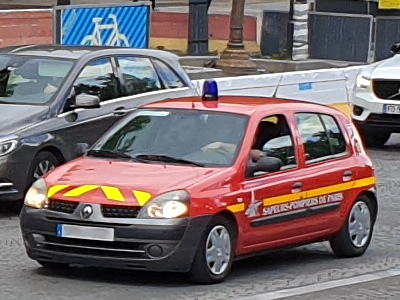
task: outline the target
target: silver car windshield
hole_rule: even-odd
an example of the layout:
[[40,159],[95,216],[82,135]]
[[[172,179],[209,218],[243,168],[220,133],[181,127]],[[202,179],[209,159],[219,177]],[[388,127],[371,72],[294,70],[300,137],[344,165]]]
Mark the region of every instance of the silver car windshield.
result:
[[70,71],[74,63],[73,61],[46,57],[20,56],[18,55],[0,55],[0,103],[15,104],[43,105],[51,101]]
[[103,137],[89,152],[88,156],[138,161],[149,163],[163,163],[192,165],[204,167],[225,167],[233,164],[241,147],[248,121],[248,116],[239,114],[196,110],[173,109],[153,110],[140,109],[134,115],[118,125]]

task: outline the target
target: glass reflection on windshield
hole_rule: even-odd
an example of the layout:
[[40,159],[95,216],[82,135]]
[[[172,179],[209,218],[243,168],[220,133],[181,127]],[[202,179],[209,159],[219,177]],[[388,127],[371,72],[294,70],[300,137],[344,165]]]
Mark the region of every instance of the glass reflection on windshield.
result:
[[1,55],[0,58],[0,103],[20,104],[43,105],[50,101],[72,68],[73,62],[66,60],[25,56]]
[[232,165],[241,146],[247,124],[248,117],[244,115],[216,112],[193,110],[167,109],[169,110],[140,110],[131,118],[117,126],[93,147],[94,151],[103,150],[127,154],[131,157],[156,162],[205,166],[227,166]]

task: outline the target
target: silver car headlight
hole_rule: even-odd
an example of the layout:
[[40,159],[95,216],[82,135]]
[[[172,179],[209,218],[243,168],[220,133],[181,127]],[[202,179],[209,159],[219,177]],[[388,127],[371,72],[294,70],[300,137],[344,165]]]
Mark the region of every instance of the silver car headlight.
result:
[[188,216],[189,212],[189,207],[190,197],[188,192],[183,190],[177,190],[160,195],[156,197],[141,208],[137,217],[138,218],[161,218],[168,219],[179,218],[183,217]]
[[25,205],[33,208],[40,209],[45,208],[48,204],[48,199],[47,195],[48,191],[46,183],[44,179],[40,178],[35,182],[33,184],[28,191],[25,197],[24,203]]
[[0,156],[3,156],[8,154],[12,152],[16,148],[18,144],[17,140],[9,140],[11,141],[0,142]]
[[371,79],[370,79],[363,75],[358,75],[356,79],[356,87],[359,88],[368,88],[371,84]]

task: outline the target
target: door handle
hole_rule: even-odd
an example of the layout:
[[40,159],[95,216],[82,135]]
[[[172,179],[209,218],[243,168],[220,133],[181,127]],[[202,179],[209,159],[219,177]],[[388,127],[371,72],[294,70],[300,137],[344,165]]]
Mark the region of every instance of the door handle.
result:
[[115,109],[113,113],[116,116],[123,116],[127,114],[128,112],[128,110],[124,107],[119,107]]
[[296,182],[295,184],[294,182],[292,189],[292,193],[297,193],[301,191],[302,189],[302,183],[300,182]]
[[346,170],[343,174],[343,181],[350,181],[352,178],[352,171],[350,170]]

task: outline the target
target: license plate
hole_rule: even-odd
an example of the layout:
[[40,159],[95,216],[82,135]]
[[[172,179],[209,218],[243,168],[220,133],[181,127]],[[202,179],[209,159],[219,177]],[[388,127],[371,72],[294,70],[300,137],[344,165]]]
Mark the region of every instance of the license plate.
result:
[[112,228],[95,227],[83,226],[72,225],[62,224],[57,224],[57,237],[81,239],[91,240],[110,241],[114,241],[114,229]]
[[400,105],[386,104],[383,107],[383,112],[387,114],[400,114]]

